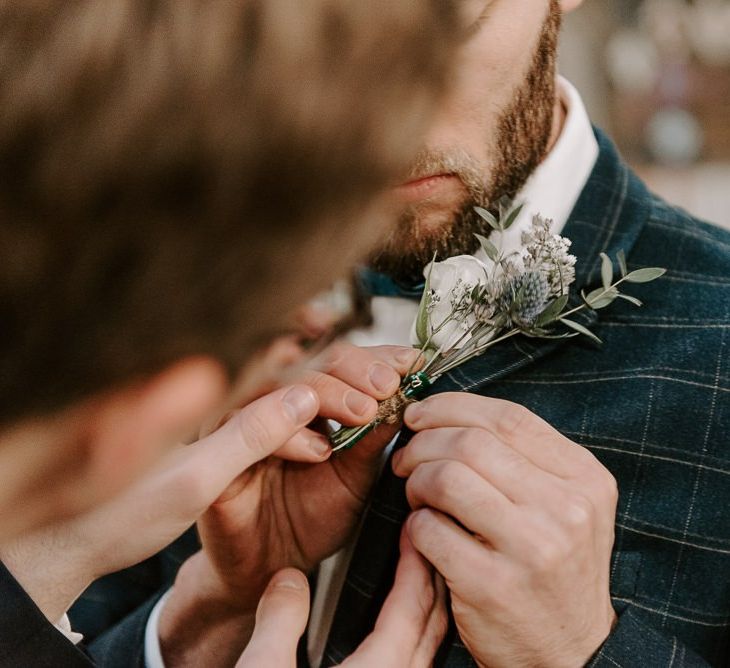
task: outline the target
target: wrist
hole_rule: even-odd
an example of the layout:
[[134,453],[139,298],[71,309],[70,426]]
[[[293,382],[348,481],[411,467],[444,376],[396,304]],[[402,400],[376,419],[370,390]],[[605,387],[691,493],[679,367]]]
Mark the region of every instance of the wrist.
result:
[[613,607],[609,605],[603,619],[586,638],[585,642],[576,648],[576,652],[565,662],[555,665],[578,666],[584,666],[588,664],[590,660],[599,650],[606,641],[618,623],[618,617]]
[[158,632],[161,652],[166,666],[224,665],[233,664],[245,648],[254,629],[256,603],[235,601],[216,575],[205,554],[201,551],[189,558],[181,567],[172,590],[163,607],[159,617]]
[[4,546],[0,552],[0,558],[9,572],[48,620],[56,625],[80,595],[93,582],[93,574],[85,566],[84,560],[78,559],[64,550],[54,552],[33,544],[25,545],[23,539]]

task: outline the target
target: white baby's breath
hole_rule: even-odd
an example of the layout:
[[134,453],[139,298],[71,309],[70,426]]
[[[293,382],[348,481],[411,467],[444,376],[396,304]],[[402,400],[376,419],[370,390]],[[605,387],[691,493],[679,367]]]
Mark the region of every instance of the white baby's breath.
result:
[[[616,259],[621,276],[615,281],[612,260],[601,252],[601,272],[602,286],[582,296],[582,303],[568,310],[569,287],[575,280],[576,257],[569,253],[571,240],[551,232],[551,221],[538,215],[534,217],[530,229],[522,234],[523,251],[505,256],[501,250],[501,236],[517,218],[522,206],[516,207],[501,204],[499,218],[479,207],[474,210],[498,233],[497,246],[490,238],[476,235],[490,263],[489,265],[472,256],[461,255],[439,262],[434,259],[424,271],[426,282],[412,336],[427,362],[416,374],[406,374],[392,409],[383,402],[377,418],[366,426],[340,429],[330,437],[335,450],[351,447],[378,424],[396,422],[405,405],[440,377],[499,343],[520,334],[534,338],[560,339],[582,335],[600,343],[600,339],[583,325],[568,317],[584,309],[601,310],[620,298],[639,307],[642,303],[632,296],[621,293],[618,287],[624,283],[645,283],[662,276],[666,270],[659,268],[646,268],[628,272],[625,255],[620,251]],[[553,329],[557,325],[562,325],[562,331]]]
[[[429,278],[430,293],[427,298],[428,322],[427,338],[432,349],[462,348],[470,338],[469,331],[477,322],[476,305],[473,296],[475,288],[482,290],[488,284],[488,267],[474,256],[463,255],[450,258],[442,262],[434,262],[424,270],[424,276]],[[413,336],[414,343],[421,345],[426,341],[418,341],[414,323]]]

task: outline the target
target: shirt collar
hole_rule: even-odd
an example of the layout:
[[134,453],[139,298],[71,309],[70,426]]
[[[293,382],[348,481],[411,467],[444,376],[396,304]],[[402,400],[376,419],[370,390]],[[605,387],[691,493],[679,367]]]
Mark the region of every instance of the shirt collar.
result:
[[[558,77],[558,94],[564,106],[566,113],[562,130],[552,149],[533,173],[516,198],[516,203],[525,202],[524,209],[511,228],[504,234],[503,249],[508,252],[520,250],[522,232],[528,230],[534,215],[539,214],[554,221],[552,231],[558,235],[564,227],[598,159],[599,149],[588,114],[579,93],[572,84],[562,77]],[[476,255],[481,259],[485,259],[479,251]]]
[[[505,235],[503,246],[505,252],[520,251],[522,232],[528,230],[533,216],[538,213],[554,221],[553,229],[556,234],[561,232],[590,177],[599,155],[599,147],[585,107],[577,90],[564,78],[558,77],[558,93],[565,108],[566,114],[561,134],[550,152],[534,172],[519,194],[517,201],[526,203],[522,213]],[[387,344],[411,346],[410,334],[418,303],[411,299],[384,296],[372,298],[373,327],[357,330],[348,334],[348,339],[356,345],[367,346]],[[475,254],[479,259],[486,260],[482,250]]]

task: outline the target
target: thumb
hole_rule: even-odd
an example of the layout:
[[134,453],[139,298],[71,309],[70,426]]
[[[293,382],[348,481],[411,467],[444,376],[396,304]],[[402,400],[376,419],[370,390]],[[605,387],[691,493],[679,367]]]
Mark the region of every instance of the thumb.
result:
[[319,409],[319,399],[313,389],[305,385],[293,385],[261,397],[236,413],[220,428],[191,446],[197,450],[206,452],[208,457],[214,452],[219,459],[218,470],[228,470],[229,481],[260,460],[266,458],[280,448],[300,430],[313,420]]
[[137,507],[147,499],[152,507],[146,511],[150,517],[150,527],[153,519],[169,526],[169,520],[174,519],[176,531],[178,523],[188,527],[213,503],[221,497],[234,480],[255,463],[278,450],[314,418],[319,408],[318,397],[309,386],[295,385],[263,396],[237,412],[219,429],[198,441],[170,454],[155,476],[150,477],[135,489],[133,499]]
[[307,578],[299,571],[291,568],[280,571],[273,576],[262,596],[257,609],[255,628],[249,644],[236,665],[236,668],[296,668],[298,641],[304,631],[308,619],[310,599]]

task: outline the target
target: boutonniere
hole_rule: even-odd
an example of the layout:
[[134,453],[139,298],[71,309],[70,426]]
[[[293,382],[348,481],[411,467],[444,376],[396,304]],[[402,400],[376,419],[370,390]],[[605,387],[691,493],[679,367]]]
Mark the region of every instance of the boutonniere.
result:
[[412,335],[422,354],[420,370],[406,374],[397,394],[381,403],[375,420],[364,426],[340,428],[329,437],[334,451],[350,448],[381,423],[394,424],[401,420],[406,406],[443,375],[505,341],[518,335],[542,339],[560,339],[585,336],[600,344],[600,339],[586,327],[571,318],[584,309],[601,310],[620,298],[636,306],[643,305],[638,299],[621,291],[623,284],[647,283],[661,277],[667,270],[660,268],[644,268],[628,272],[623,250],[616,257],[621,276],[615,277],[612,260],[604,253],[600,253],[602,285],[588,293],[581,292],[581,305],[568,309],[570,287],[575,279],[576,257],[570,254],[571,240],[550,232],[551,221],[536,215],[528,232],[523,233],[521,252],[505,253],[502,249],[502,235],[517,219],[523,207],[501,206],[497,217],[477,206],[476,211],[496,232],[496,244],[484,236],[476,235],[487,260],[482,261],[473,256],[457,256],[438,263],[435,258],[424,270],[425,285]]

